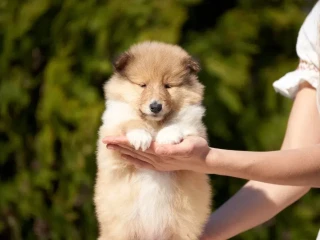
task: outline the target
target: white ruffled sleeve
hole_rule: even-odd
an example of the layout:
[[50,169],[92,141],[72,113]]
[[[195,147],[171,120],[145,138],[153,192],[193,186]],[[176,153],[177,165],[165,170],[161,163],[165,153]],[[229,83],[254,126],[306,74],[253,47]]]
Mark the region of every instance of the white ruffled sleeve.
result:
[[273,83],[275,91],[285,96],[290,98],[294,98],[296,94],[299,87],[299,84],[306,81],[316,88],[319,96],[320,87],[318,87],[320,81],[319,80],[320,75],[319,70],[320,38],[319,34],[320,28],[319,29],[320,15],[320,1],[318,1],[309,14],[305,20],[299,32],[296,48],[297,54],[300,59],[299,67],[294,71],[288,73],[278,80]]

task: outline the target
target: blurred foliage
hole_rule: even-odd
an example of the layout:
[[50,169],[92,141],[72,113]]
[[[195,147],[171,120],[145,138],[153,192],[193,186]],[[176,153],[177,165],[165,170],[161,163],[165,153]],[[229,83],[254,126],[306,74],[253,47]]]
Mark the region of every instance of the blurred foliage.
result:
[[[110,0],[0,0],[0,117],[0,239],[95,239],[97,231],[92,196],[95,173],[95,150],[97,131],[104,106],[102,84],[110,75],[112,70],[110,59],[134,43],[144,40],[155,40],[180,44],[202,62],[201,80],[206,84],[205,104],[208,109],[206,119],[211,145],[230,149],[259,150],[278,149],[281,143],[291,102],[276,94],[272,87],[272,82],[295,68],[298,62],[295,52],[296,37],[303,20],[315,1],[291,0],[234,0],[219,2],[207,0],[128,0],[124,1]],[[308,196],[264,225],[240,235],[234,239],[314,239],[319,226],[320,210],[320,201],[315,192],[311,192]],[[219,206],[240,188],[244,181],[230,178],[213,176],[215,192],[215,206]]]

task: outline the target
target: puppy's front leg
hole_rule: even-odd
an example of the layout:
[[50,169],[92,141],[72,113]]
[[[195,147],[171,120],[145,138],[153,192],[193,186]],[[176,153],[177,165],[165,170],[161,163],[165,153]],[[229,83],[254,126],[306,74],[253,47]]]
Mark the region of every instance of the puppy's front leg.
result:
[[175,144],[179,143],[188,136],[200,136],[206,138],[206,130],[202,122],[202,118],[204,114],[204,107],[197,105],[192,105],[179,112],[175,118],[174,118],[165,126],[159,131],[156,137],[156,142],[162,144]]
[[183,129],[179,126],[175,124],[174,125],[170,125],[163,128],[159,131],[156,137],[156,142],[162,144],[176,144],[181,142],[185,136],[184,135]]
[[130,143],[136,150],[140,149],[144,151],[150,147],[152,141],[153,129],[145,123],[139,120],[130,120],[130,121],[123,123],[121,127],[123,134],[125,134],[128,139]]

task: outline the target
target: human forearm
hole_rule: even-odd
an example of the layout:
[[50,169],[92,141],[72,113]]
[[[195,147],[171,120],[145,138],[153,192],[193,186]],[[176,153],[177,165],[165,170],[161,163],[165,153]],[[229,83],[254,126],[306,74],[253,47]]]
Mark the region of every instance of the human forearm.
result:
[[[257,226],[269,220],[284,209],[299,199],[309,191],[311,187],[299,186],[290,186],[273,184],[251,180],[240,189],[236,194],[220,207],[212,214],[206,227],[205,236],[207,237],[202,240],[223,240],[228,239],[240,233]],[[282,146],[282,150],[297,148],[299,146],[304,146],[313,145],[317,140],[311,135],[309,135],[309,139],[305,139],[302,143],[301,139],[294,139],[286,138]]]
[[240,233],[255,227],[271,219],[272,218],[285,208],[300,198],[310,190],[306,187],[289,186],[277,185],[254,181],[250,181],[230,199],[216,210],[214,212],[211,216],[206,227],[204,238],[201,240],[226,240]]
[[[260,181],[271,183],[286,185],[300,185],[314,187],[319,187],[320,181],[320,154],[320,146],[316,146],[320,141],[320,119],[316,104],[316,91],[306,84],[302,84],[293,105],[290,115],[284,141],[282,147],[283,151],[256,153],[258,152],[247,152],[223,150],[213,151],[208,156],[207,161],[213,173]],[[301,150],[284,150],[287,149],[300,149]]]
[[[300,198],[309,191],[310,187],[290,186],[273,184],[256,181],[251,180],[224,204],[217,209],[211,216],[206,228],[205,235],[206,239],[213,240],[223,240],[228,239],[238,234],[261,224],[267,221],[284,209]],[[281,150],[309,147],[319,143],[320,139],[320,134],[319,114],[317,111],[315,100],[315,90],[306,86],[302,86],[296,97],[290,116],[286,133]]]
[[[284,209],[299,199],[309,191],[310,187],[302,186],[290,186],[273,184],[251,180],[243,187],[231,198],[214,212],[211,216],[208,222],[203,240],[223,240],[228,239],[240,233],[257,226],[269,220]],[[291,141],[287,138],[282,147],[282,150],[295,148],[298,146],[304,146],[312,145],[315,141],[315,139],[309,139],[302,143],[299,139]]]
[[212,149],[208,155],[208,159],[206,161],[212,170],[212,173],[229,176],[277,184],[286,185],[306,186],[315,187],[320,187],[320,145],[316,145],[308,148],[266,152],[250,152]]

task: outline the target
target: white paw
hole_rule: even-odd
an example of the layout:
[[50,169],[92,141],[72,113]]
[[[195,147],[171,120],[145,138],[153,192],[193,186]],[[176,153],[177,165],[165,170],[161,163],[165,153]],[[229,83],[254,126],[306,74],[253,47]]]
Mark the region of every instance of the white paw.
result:
[[152,140],[152,136],[150,133],[143,129],[135,129],[130,131],[126,134],[126,135],[131,145],[137,150],[141,148],[142,151],[144,151],[150,147]]
[[156,142],[162,144],[175,144],[179,143],[183,140],[184,136],[182,130],[178,127],[173,126],[169,126],[164,128],[159,131],[156,137]]

